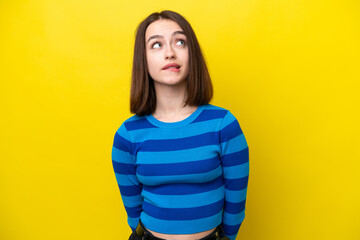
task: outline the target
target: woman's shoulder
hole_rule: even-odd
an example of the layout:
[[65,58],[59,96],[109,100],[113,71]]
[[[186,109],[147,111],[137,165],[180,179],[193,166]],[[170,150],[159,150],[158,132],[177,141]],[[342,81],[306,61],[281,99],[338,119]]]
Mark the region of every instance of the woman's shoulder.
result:
[[144,116],[140,116],[136,114],[134,114],[124,120],[123,123],[129,123],[135,121],[139,121],[140,119],[140,121],[146,118],[145,114]]
[[146,121],[146,116],[141,116],[134,114],[133,115],[126,117],[125,117],[122,119],[120,119],[117,129],[117,132],[122,130],[123,131],[125,130],[126,132],[131,130],[137,125],[141,124],[142,121],[143,123],[145,119]]
[[227,108],[212,104],[208,104],[204,105],[204,108],[208,110],[214,110],[225,111],[225,112],[229,111]]
[[221,116],[224,118],[225,116],[232,115],[232,114],[229,109],[225,107],[212,104],[208,104],[204,106],[204,109],[207,110],[209,110],[207,111],[216,115]]
[[227,120],[228,121],[232,121],[236,119],[237,121],[236,112],[236,111],[232,109],[225,107],[212,104],[207,104],[204,109],[208,110],[219,116],[221,115],[223,119]]

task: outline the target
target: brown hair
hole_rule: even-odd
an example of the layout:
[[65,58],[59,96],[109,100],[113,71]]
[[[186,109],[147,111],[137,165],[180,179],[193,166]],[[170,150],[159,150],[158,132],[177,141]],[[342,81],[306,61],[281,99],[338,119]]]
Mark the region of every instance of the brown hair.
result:
[[159,13],[155,12],[151,14],[138,25],[136,32],[131,83],[130,106],[130,111],[140,116],[151,114],[155,111],[156,105],[156,95],[153,81],[148,72],[146,57],[145,34],[147,27],[156,20],[167,19],[174,21],[182,28],[188,40],[189,60],[189,75],[186,80],[186,84],[187,98],[184,105],[197,106],[207,104],[211,101],[213,94],[213,89],[210,76],[201,49],[194,32],[191,26],[185,18],[176,12],[167,10]]

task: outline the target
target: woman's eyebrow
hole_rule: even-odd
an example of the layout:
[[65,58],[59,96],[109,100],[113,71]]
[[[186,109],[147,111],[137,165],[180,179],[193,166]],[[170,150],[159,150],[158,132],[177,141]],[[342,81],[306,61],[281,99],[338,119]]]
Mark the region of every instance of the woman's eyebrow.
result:
[[[147,44],[151,39],[158,38],[165,38],[161,35],[154,35],[152,36],[148,39]],[[181,34],[185,35],[186,34],[182,31],[176,31],[172,33],[172,37],[173,36],[177,34]]]

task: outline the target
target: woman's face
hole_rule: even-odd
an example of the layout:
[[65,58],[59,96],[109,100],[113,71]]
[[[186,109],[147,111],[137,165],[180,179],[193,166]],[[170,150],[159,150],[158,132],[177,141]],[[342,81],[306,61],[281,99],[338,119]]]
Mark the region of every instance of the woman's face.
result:
[[[171,20],[164,19],[152,22],[147,28],[145,35],[146,57],[149,74],[154,81],[155,86],[158,84],[171,86],[183,83],[188,75],[189,71],[189,54],[186,36],[183,31],[177,23]],[[176,67],[164,68],[167,64],[177,64]]]

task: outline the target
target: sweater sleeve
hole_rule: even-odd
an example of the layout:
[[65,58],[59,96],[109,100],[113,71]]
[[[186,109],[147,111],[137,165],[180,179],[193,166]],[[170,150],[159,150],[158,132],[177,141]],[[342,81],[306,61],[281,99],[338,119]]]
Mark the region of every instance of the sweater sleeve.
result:
[[221,160],[225,182],[225,201],[222,225],[226,235],[232,240],[235,240],[240,227],[245,217],[245,207],[249,170],[249,152],[247,143],[243,133],[237,120],[233,114],[229,111],[228,111],[222,122],[220,130]]
[[116,179],[120,192],[123,204],[127,213],[127,220],[130,227],[134,231],[139,221],[140,215],[142,211],[142,207],[143,199],[141,195],[142,185],[137,178],[136,173],[134,151],[134,143],[132,143],[129,135],[123,122],[115,134],[112,149],[112,160],[113,168],[115,173]]

